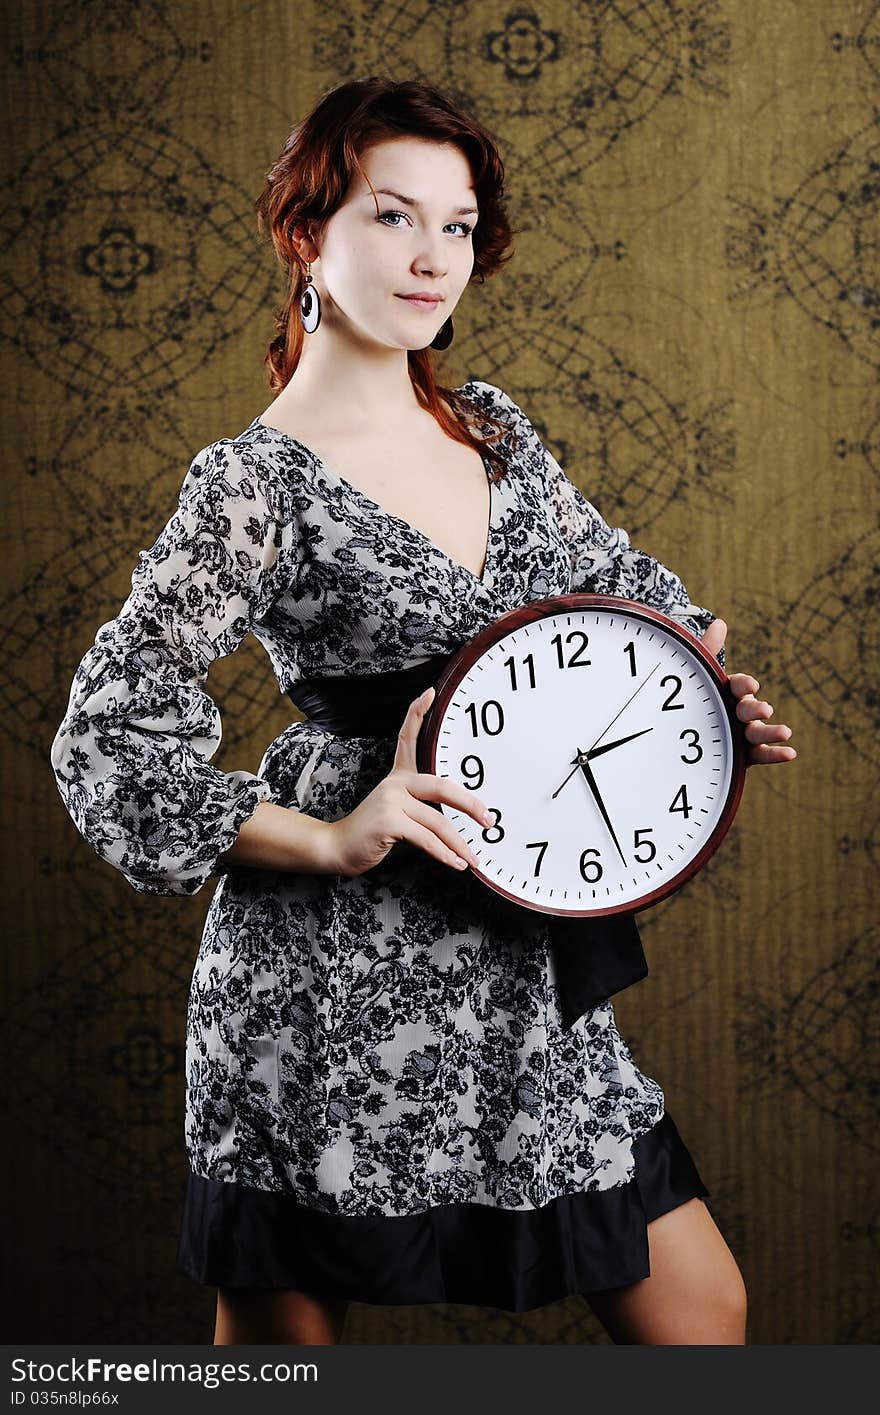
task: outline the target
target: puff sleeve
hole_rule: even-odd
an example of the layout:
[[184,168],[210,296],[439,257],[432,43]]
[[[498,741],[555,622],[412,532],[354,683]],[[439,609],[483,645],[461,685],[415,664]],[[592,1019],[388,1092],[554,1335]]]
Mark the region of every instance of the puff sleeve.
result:
[[[570,592],[587,592],[627,597],[664,612],[701,638],[716,615],[692,601],[681,579],[658,560],[631,544],[628,534],[622,527],[612,528],[570,479],[543,443],[525,413],[504,393],[504,397],[517,417],[519,433],[532,443],[545,480],[545,493],[555,521],[567,547],[572,567]],[[719,664],[725,667],[725,649],[722,644],[716,657]]]
[[297,522],[284,487],[253,454],[223,439],[197,453],[182,484],[176,509],[150,549],[140,551],[131,579],[131,591],[116,617],[102,625],[74,673],[67,710],[52,743],[50,757],[57,787],[76,828],[99,856],[118,869],[137,892],[162,895],[195,894],[211,874],[224,872],[217,858],[234,843],[241,825],[271,793],[270,783],[245,769],[223,772],[209,764],[223,735],[218,708],[203,688],[211,662],[234,651],[254,623],[265,615],[290,578]]

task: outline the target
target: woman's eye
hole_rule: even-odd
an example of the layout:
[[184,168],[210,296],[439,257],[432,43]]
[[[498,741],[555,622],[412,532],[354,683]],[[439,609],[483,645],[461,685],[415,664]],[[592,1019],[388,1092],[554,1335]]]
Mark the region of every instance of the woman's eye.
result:
[[[459,239],[466,239],[472,232],[472,226],[464,222],[454,222],[449,224],[461,226],[463,230],[463,234]],[[397,211],[391,211],[380,214],[377,219],[384,222],[387,218],[398,216],[405,219],[405,213]]]

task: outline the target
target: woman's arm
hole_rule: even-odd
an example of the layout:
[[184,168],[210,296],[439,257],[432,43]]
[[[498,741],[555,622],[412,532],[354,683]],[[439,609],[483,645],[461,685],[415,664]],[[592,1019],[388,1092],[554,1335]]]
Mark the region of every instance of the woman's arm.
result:
[[[204,687],[211,662],[234,651],[254,623],[262,618],[294,578],[299,536],[296,497],[288,484],[228,439],[210,445],[194,457],[180,491],[178,506],[151,549],[140,551],[129,595],[115,618],[102,625],[75,672],[66,712],[50,749],[57,787],[78,830],[101,858],[118,868],[136,891],[163,895],[196,893],[235,847],[240,831],[272,793],[271,783],[248,770],[220,771],[210,761],[221,741],[220,713]],[[268,835],[265,812],[248,828],[234,859],[280,859],[285,845],[293,862],[325,858],[318,839],[327,835],[313,822],[304,824],[295,810],[273,806]]]
[[[650,554],[632,545],[627,531],[621,527],[612,528],[569,478],[548,450],[544,448],[548,495],[556,521],[566,543],[572,564],[571,590],[621,596],[635,600],[662,611],[682,624],[700,639],[717,616],[710,610],[692,601],[685,585],[678,575]],[[725,666],[725,652],[723,644],[716,655],[721,668]]]
[[[570,591],[617,595],[635,600],[665,612],[701,638],[717,615],[692,601],[683,581],[659,560],[631,544],[627,531],[621,527],[612,528],[575,485],[543,443],[529,418],[507,393],[494,385],[483,384],[492,402],[516,430],[522,454],[543,482],[545,496],[571,562]],[[716,656],[722,668],[726,662],[723,645]]]
[[218,863],[260,867],[264,869],[313,873],[337,873],[335,822],[328,822],[288,807],[263,800],[258,803],[254,812],[240,827],[235,843],[218,858]]
[[[674,572],[653,557],[632,545],[624,528],[612,528],[572,482],[542,442],[527,416],[507,394],[493,385],[483,384],[491,403],[507,410],[508,418],[526,444],[525,456],[543,481],[546,496],[571,563],[571,591],[617,595],[639,601],[669,614],[705,642],[722,668],[726,668],[725,643],[727,624],[706,608],[692,602],[683,582]],[[728,683],[737,701],[736,715],[743,724],[748,748],[747,765],[781,763],[796,760],[797,750],[788,743],[793,731],[786,723],[770,723],[773,709],[769,703],[754,696],[760,685],[755,676],[739,672],[728,675]]]

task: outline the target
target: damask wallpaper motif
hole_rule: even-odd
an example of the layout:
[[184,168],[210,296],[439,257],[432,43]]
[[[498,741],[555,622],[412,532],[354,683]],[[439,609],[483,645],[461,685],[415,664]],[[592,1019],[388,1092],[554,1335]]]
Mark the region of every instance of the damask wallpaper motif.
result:
[[[440,377],[450,384],[483,377],[510,391],[602,515],[682,575],[692,596],[729,622],[728,669],[755,672],[778,717],[794,726],[798,764],[750,771],[739,816],[721,851],[685,891],[640,917],[651,976],[615,1002],[618,1024],[642,1067],[657,1079],[713,1194],[708,1204],[747,1278],[751,1343],[877,1342],[878,977],[872,882],[876,877],[877,689],[878,261],[880,6],[873,0],[632,0],[557,0],[523,6],[484,0],[355,0],[337,5],[50,3],[7,15],[4,265],[0,326],[7,440],[5,725],[7,925],[4,1055],[15,1287],[10,1334],[21,1340],[211,1341],[214,1297],[173,1270],[185,1165],[182,1128],[184,1005],[207,900],[138,896],[85,846],[60,804],[47,759],[76,662],[125,597],[136,556],[166,520],[196,449],[244,427],[270,400],[260,364],[281,290],[279,266],[257,236],[251,203],[290,123],[334,82],[373,72],[440,81],[493,131],[506,161],[518,252],[499,278],[467,291]],[[522,1315],[459,1307],[351,1308],[345,1341],[607,1343],[585,1301],[573,1299]],[[210,675],[226,731],[217,766],[251,768],[290,714],[253,639]]]

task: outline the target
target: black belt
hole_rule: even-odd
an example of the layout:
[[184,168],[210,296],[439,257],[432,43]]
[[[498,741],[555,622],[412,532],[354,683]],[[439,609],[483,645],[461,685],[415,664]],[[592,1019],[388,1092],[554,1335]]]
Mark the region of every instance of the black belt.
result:
[[[563,1024],[567,1029],[586,1011],[648,975],[648,967],[634,914],[618,914],[595,918],[567,918],[546,914],[559,987]],[[396,738],[410,703],[429,686],[436,685],[450,655],[436,655],[406,669],[370,674],[328,676],[299,680],[287,694],[311,722],[335,735]],[[520,909],[486,888],[498,907]]]

